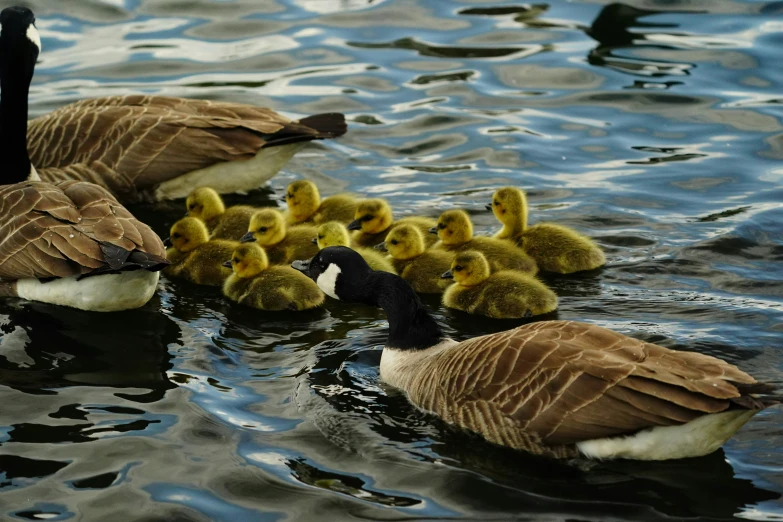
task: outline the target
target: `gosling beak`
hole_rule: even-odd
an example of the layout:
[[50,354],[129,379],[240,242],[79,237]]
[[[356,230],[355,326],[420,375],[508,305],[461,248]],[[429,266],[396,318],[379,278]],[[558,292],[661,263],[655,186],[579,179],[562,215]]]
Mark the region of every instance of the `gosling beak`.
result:
[[361,228],[361,223],[359,220],[355,220],[348,224],[346,228],[351,231],[356,230],[360,230]]
[[438,233],[438,228],[436,227],[431,227],[433,228],[429,229],[429,233],[436,234]]
[[241,243],[255,242],[255,237],[254,237],[252,232],[247,232],[240,240]]
[[441,275],[441,279],[453,279],[453,274],[451,270],[449,270]]
[[168,248],[172,246],[173,246],[170,237],[166,237],[166,238],[162,240],[163,244],[164,247]]
[[488,204],[486,205],[485,206],[486,210],[490,210],[490,212],[493,208],[492,204]]
[[318,240],[317,241],[317,237],[315,237],[310,241],[314,244],[317,244]]
[[286,195],[283,195],[279,200],[282,202],[287,202],[287,198]]
[[374,249],[383,252],[387,252],[387,246],[386,242],[383,242],[378,244],[373,247]]
[[222,262],[222,266],[228,268],[232,268],[232,263],[230,260],[223,263]]
[[291,267],[307,275],[308,275],[311,260],[297,260],[292,263]]

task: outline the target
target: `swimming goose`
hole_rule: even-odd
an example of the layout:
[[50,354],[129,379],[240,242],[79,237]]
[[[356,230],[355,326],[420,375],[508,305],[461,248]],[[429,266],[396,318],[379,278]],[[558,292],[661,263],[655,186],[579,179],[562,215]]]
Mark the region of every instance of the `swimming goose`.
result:
[[287,217],[288,224],[312,223],[316,225],[334,221],[346,224],[353,220],[357,205],[357,200],[352,196],[345,194],[340,194],[321,199],[319,190],[313,182],[306,180],[298,180],[288,185],[284,199],[288,206]]
[[212,187],[199,187],[191,192],[186,199],[187,216],[199,219],[205,223],[213,239],[240,240],[247,231],[252,217],[259,209],[250,206],[240,205],[226,208],[221,196]]
[[455,253],[472,250],[479,251],[486,257],[492,272],[503,270],[516,270],[535,275],[538,270],[536,263],[529,255],[510,241],[487,237],[473,237],[473,224],[467,213],[461,210],[450,210],[442,213],[438,218],[437,225],[430,230],[431,234],[436,234],[440,241],[433,247]]
[[[351,247],[350,233],[342,223],[332,221],[319,226],[317,230],[317,235],[313,240],[320,250],[332,246],[342,246]],[[359,247],[353,249],[359,253],[373,270],[379,270],[393,273],[397,273],[388,257],[374,250]]]
[[557,307],[557,297],[555,293],[535,277],[526,273],[512,270],[504,270],[492,273],[484,255],[477,251],[459,252],[452,262],[449,270],[441,276],[446,279],[452,279],[456,282],[444,292],[442,301],[444,306],[473,314],[482,315],[497,319],[530,317],[555,311]]
[[394,221],[391,207],[385,199],[367,199],[359,202],[355,214],[355,219],[347,226],[348,230],[357,231],[354,236],[355,245],[362,247],[374,247],[384,241],[389,231],[395,226],[401,224],[408,224],[418,227],[424,235],[425,242],[428,248],[435,243],[435,239],[427,236],[426,232],[436,224],[434,219],[422,217],[409,217]]
[[277,264],[290,263],[295,260],[308,259],[317,253],[319,247],[311,241],[317,235],[317,228],[307,225],[302,225],[287,227],[282,213],[272,208],[260,210],[253,215],[247,232],[240,240],[244,243],[256,241],[265,250],[271,264]]
[[253,243],[239,245],[224,266],[232,268],[233,272],[223,285],[223,292],[226,297],[241,304],[268,311],[280,311],[284,310],[297,311],[312,309],[323,304],[325,296],[315,283],[304,275],[288,266],[270,266],[266,253],[261,247]]
[[257,188],[277,173],[307,141],[340,137],[347,131],[344,115],[336,113],[321,114],[293,121],[270,109],[241,104],[150,95],[127,95],[85,100],[65,106],[30,122],[28,140],[31,158],[44,181],[81,180],[99,184],[124,201],[161,200],[183,198],[195,187],[211,186],[221,193],[243,192]]
[[219,239],[210,240],[209,233],[205,225],[201,220],[191,217],[187,217],[179,220],[171,227],[169,240],[172,246],[167,250],[167,257],[172,264],[163,271],[168,276],[185,279],[199,285],[216,286],[222,286],[225,281],[231,274],[231,270],[222,265],[239,245],[239,242]]
[[380,379],[404,391],[415,406],[480,435],[490,442],[551,457],[568,458],[581,456],[601,459],[620,458],[657,460],[702,456],[715,451],[758,411],[779,401],[764,395],[773,389],[723,360],[697,353],[677,351],[641,341],[596,325],[567,321],[545,321],[459,342],[446,338],[409,284],[397,275],[371,271],[360,255],[342,246],[321,250],[312,260],[296,262],[294,267],[309,275],[328,296],[344,301],[382,307],[389,321],[389,332],[380,363]]
[[590,239],[567,227],[549,223],[541,223],[528,228],[528,208],[525,192],[515,187],[504,187],[494,193],[492,203],[486,206],[504,226],[494,237],[501,239],[508,239],[514,241],[534,259],[541,270],[565,274],[594,269],[604,265],[606,261],[603,250]]
[[453,281],[442,278],[442,274],[448,270],[454,257],[454,253],[433,249],[426,250],[422,233],[414,226],[403,224],[394,227],[386,237],[386,241],[376,246],[378,250],[387,250],[392,258],[392,263],[398,274],[411,284],[412,288],[419,293],[430,293],[441,294]]
[[38,178],[29,158],[26,144],[28,92],[41,46],[33,12],[24,7],[9,7],[0,12],[0,155],[4,162],[0,174],[0,236],[0,296],[21,298],[94,311],[116,311],[140,307],[149,301],[156,289],[160,270],[168,264],[161,240],[150,228],[136,219],[106,190],[90,183],[75,181],[52,183],[25,180]]

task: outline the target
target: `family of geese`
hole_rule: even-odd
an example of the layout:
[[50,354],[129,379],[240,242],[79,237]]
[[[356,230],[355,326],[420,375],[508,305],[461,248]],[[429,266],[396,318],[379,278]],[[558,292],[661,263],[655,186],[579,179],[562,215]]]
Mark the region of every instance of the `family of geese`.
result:
[[[760,382],[730,363],[703,354],[671,350],[591,324],[569,321],[538,321],[510,330],[457,342],[446,337],[416,293],[442,293],[444,306],[491,317],[531,317],[557,309],[557,296],[534,276],[539,271],[563,274],[595,269],[606,262],[597,244],[570,229],[550,223],[528,226],[525,193],[513,187],[499,188],[486,203],[503,226],[494,237],[475,237],[469,215],[452,209],[437,217],[395,218],[386,200],[337,195],[322,199],[314,183],[297,180],[286,189],[287,212],[273,208],[225,207],[220,194],[251,190],[265,183],[308,141],[338,137],[347,131],[343,114],[323,114],[292,121],[269,109],[236,104],[152,96],[129,96],[84,100],[28,122],[28,92],[41,46],[32,11],[14,6],[0,13],[0,145],[4,185],[0,189],[0,295],[95,311],[115,311],[144,306],[156,290],[160,271],[201,284],[221,286],[226,298],[258,309],[294,311],[321,306],[325,297],[384,308],[390,326],[379,369],[383,381],[404,391],[413,405],[497,444],[555,458],[619,458],[657,460],[701,456],[716,450],[758,411],[777,402],[773,386]],[[186,198],[187,216],[171,226],[168,252],[158,235],[124,208],[120,201],[148,201]]]

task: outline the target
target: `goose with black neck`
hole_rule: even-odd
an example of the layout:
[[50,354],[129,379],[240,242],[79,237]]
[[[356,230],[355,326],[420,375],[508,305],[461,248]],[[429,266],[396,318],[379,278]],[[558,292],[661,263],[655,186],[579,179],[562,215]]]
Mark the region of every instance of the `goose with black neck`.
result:
[[160,270],[168,264],[161,240],[150,228],[137,220],[104,189],[90,183],[70,181],[57,183],[40,182],[26,149],[28,92],[41,46],[33,12],[23,7],[9,7],[0,12],[0,157],[4,163],[0,171],[0,267],[0,297],[15,297],[96,311],[115,311],[139,307],[145,304],[155,292]]
[[380,379],[404,391],[415,406],[500,445],[556,458],[623,458],[645,460],[661,460],[702,456],[717,450],[756,413],[778,402],[773,386],[760,382],[726,361],[697,353],[671,350],[591,324],[569,321],[544,321],[460,342],[446,338],[408,283],[396,275],[372,271],[358,253],[346,247],[328,247],[308,261],[297,261],[292,266],[310,276],[326,294],[339,300],[384,308],[389,322],[389,334],[380,363]]

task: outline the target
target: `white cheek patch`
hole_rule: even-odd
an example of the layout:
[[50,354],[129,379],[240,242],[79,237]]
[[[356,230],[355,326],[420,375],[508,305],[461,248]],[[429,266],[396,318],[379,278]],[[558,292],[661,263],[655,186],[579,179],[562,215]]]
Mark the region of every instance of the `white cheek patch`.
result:
[[335,264],[330,264],[328,268],[318,276],[316,283],[321,290],[327,295],[337,300],[341,299],[336,295],[336,286],[337,278],[341,272],[341,270],[339,266]]
[[38,49],[40,54],[42,47],[39,33],[36,27],[32,23],[28,28],[26,32],[27,37]]

